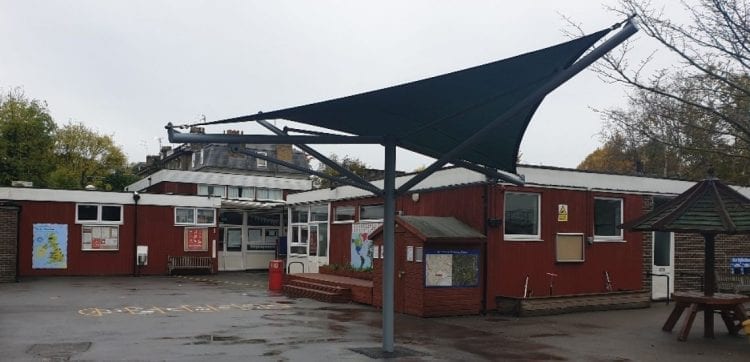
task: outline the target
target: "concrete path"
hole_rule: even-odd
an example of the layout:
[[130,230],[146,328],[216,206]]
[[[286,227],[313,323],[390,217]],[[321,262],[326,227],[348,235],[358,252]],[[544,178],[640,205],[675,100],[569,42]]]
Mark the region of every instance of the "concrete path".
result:
[[[351,349],[380,346],[380,310],[357,304],[327,304],[305,299],[291,299],[266,291],[266,273],[225,273],[215,276],[177,277],[97,277],[24,279],[21,283],[0,284],[0,361],[66,360],[325,361],[372,361]],[[716,316],[717,338],[713,340],[702,339],[702,319],[698,316],[688,342],[678,342],[675,335],[659,330],[671,308],[656,302],[651,308],[639,310],[581,313],[547,317],[515,318],[497,315],[426,319],[396,315],[396,345],[418,352],[417,356],[398,359],[407,361],[546,360],[599,361],[750,361],[750,342],[745,334],[728,336],[720,319]]]

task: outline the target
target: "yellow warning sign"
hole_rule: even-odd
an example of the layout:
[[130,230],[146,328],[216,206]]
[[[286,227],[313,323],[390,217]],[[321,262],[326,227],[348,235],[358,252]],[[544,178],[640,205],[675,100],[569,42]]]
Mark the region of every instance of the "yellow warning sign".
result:
[[558,222],[567,222],[568,220],[568,205],[566,204],[559,204],[558,207]]

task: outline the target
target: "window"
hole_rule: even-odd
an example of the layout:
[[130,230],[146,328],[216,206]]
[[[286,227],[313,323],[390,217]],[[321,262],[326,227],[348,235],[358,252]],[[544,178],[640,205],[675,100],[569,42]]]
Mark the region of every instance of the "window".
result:
[[123,210],[121,205],[111,205],[89,204],[77,204],[76,211],[76,223],[88,223],[111,224],[123,224]]
[[505,197],[505,207],[504,228],[505,238],[511,240],[540,240],[540,194],[526,193],[506,192]]
[[368,205],[360,206],[360,220],[382,220],[384,217],[384,207],[381,203],[381,205]]
[[215,210],[206,208],[197,208],[175,207],[175,225],[198,225],[215,226]]
[[198,195],[209,196],[214,196],[223,198],[225,197],[226,187],[218,185],[214,185],[198,184]]
[[355,218],[355,208],[352,206],[340,206],[335,208],[334,217],[334,222],[353,222]]
[[302,206],[300,207],[294,207],[292,210],[292,223],[307,223],[308,221],[308,214],[309,208],[306,206]]
[[250,228],[248,231],[248,243],[246,247],[247,250],[275,250],[279,235],[279,228]]
[[228,189],[228,193],[227,198],[232,199],[242,199],[251,200],[255,198],[255,190],[253,187],[249,187],[229,186]]
[[307,255],[308,235],[308,226],[292,226],[292,232],[290,236],[291,240],[290,245],[290,253],[298,255]]
[[614,240],[623,241],[623,231],[616,226],[622,224],[623,206],[623,200],[616,198],[594,198],[594,237],[595,241]]
[[[256,160],[258,169],[259,168],[267,168],[267,161],[263,159],[257,158]],[[267,152],[263,151],[257,151],[258,154],[265,156],[267,156]]]
[[310,207],[310,222],[328,222],[328,205],[316,205]]
[[256,199],[261,200],[283,200],[283,193],[281,189],[258,188],[257,187],[256,194]]

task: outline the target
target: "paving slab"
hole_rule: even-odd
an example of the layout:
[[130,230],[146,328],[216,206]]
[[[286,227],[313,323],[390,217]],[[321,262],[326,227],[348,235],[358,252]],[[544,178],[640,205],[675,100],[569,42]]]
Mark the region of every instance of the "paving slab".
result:
[[[361,304],[328,304],[306,299],[294,299],[267,291],[267,273],[237,272],[206,276],[162,277],[75,277],[27,278],[18,283],[0,284],[0,360],[18,361],[65,360],[293,361],[364,361],[383,360],[416,361],[534,360],[607,361],[750,361],[750,340],[741,331],[739,336],[730,336],[724,331],[720,316],[716,316],[716,339],[703,339],[701,328],[694,327],[687,342],[677,342],[675,333],[666,333],[660,330],[672,307],[656,302],[646,309],[567,314],[555,316],[519,318],[494,315],[423,319],[399,314],[395,321],[396,345],[403,350],[414,352],[405,357],[392,358],[387,354],[361,354],[381,346],[381,310]],[[702,312],[695,322],[695,326],[702,326]]]

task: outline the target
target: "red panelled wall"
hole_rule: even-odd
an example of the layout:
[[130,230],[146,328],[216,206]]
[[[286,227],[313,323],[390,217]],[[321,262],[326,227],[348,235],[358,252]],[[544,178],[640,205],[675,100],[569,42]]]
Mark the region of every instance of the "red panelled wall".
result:
[[[119,251],[81,251],[81,225],[75,223],[75,203],[55,202],[22,202],[19,226],[19,234],[20,276],[78,275],[132,275],[134,271],[135,206],[131,205],[123,205],[123,224],[119,226]],[[216,228],[210,227],[208,236],[209,250],[205,252],[185,252],[183,244],[184,226],[174,226],[174,207],[162,206],[138,205],[138,245],[149,245],[148,265],[140,268],[139,274],[167,274],[167,255],[184,255],[211,256],[212,240],[216,239]],[[33,225],[38,223],[53,224],[67,224],[68,230],[67,269],[32,269],[32,249]],[[217,266],[214,261],[215,272]]]
[[[523,241],[505,240],[501,227],[488,227],[488,298],[499,295],[510,296],[523,296],[525,277],[529,275],[529,287],[536,296],[549,295],[550,276],[546,273],[557,274],[553,279],[553,295],[606,292],[606,286],[604,273],[608,271],[614,290],[638,290],[642,288],[642,264],[643,254],[642,235],[638,232],[625,232],[623,241],[585,243],[585,262],[556,262],[555,243],[557,233],[583,233],[585,238],[593,236],[594,198],[598,196],[623,199],[624,220],[630,220],[641,215],[642,196],[594,192],[579,190],[521,188],[497,186],[490,191],[493,202],[490,208],[490,218],[504,219],[504,197],[506,190],[541,193],[541,241]],[[558,222],[558,208],[560,204],[568,205],[568,222]]]
[[148,188],[147,191],[151,193],[164,194],[187,195],[197,195],[197,184],[188,183],[166,182],[161,182]]
[[[414,202],[410,194],[399,197],[396,203],[396,209],[406,215],[441,216],[453,216],[483,233],[484,206],[483,199],[484,185],[475,185],[461,188],[447,189],[419,193],[418,201]],[[345,223],[339,224],[331,223],[331,241],[329,257],[329,264],[350,264],[351,223]],[[383,199],[372,197],[368,198],[333,202],[330,217],[333,221],[335,206],[354,206],[357,211],[360,205],[381,204]]]

